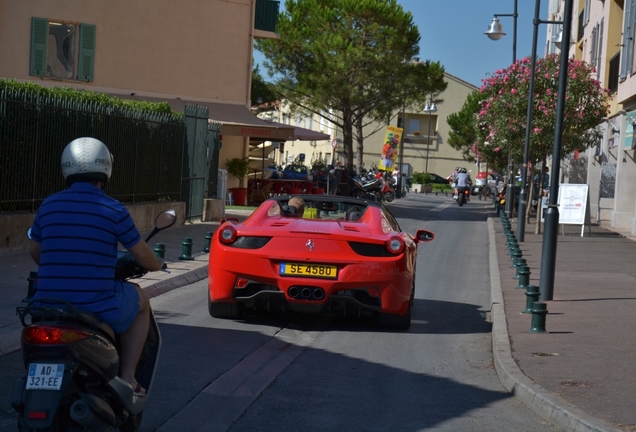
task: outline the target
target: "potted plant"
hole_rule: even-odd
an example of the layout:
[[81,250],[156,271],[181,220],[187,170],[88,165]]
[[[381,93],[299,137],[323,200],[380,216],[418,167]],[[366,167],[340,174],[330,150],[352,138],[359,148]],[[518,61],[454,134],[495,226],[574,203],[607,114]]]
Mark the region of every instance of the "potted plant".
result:
[[248,156],[243,158],[234,158],[226,160],[226,165],[228,172],[239,180],[239,188],[232,188],[233,198],[235,204],[245,206],[247,203],[247,188],[241,187],[243,180],[249,173],[249,160]]
[[414,172],[412,178],[412,186],[413,192],[420,193],[428,191],[429,193],[432,189],[431,184],[431,177],[429,173]]

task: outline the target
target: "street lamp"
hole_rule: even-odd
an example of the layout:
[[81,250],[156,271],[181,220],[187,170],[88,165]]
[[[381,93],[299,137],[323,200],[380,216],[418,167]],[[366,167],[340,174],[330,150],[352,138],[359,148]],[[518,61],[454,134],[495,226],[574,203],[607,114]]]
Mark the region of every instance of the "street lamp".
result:
[[427,142],[426,163],[426,167],[425,172],[428,173],[429,150],[430,149],[431,141],[430,137],[431,135],[431,120],[432,114],[437,112],[437,107],[435,103],[431,99],[429,103],[427,103],[423,111],[428,114],[428,137]]
[[518,206],[517,241],[524,242],[525,238],[525,215],[527,203],[526,189],[527,173],[529,162],[529,154],[532,124],[533,106],[534,80],[536,64],[536,55],[539,24],[543,23],[556,24],[562,24],[562,21],[545,21],[539,19],[540,13],[540,6],[541,0],[536,0],[535,5],[535,13],[533,23],[534,25],[531,58],[527,111],[527,118],[524,148],[524,156],[521,175],[522,179],[522,183]]
[[[518,0],[514,0],[514,10],[513,14],[495,14],[493,20],[485,34],[492,40],[499,40],[505,33],[502,26],[499,21],[498,17],[513,17],[513,64],[516,63],[517,28],[518,8]],[[507,187],[505,212],[507,217],[512,217],[513,210],[514,190],[514,179],[512,155],[510,151],[508,164],[509,178]]]
[[[561,50],[560,57],[560,66],[555,129],[552,160],[552,173],[550,181],[549,203],[545,213],[544,235],[542,249],[540,280],[540,300],[552,300],[553,296],[555,272],[557,240],[559,219],[559,214],[557,202],[558,198],[561,154],[561,144],[563,132],[563,124],[567,82],[568,60],[569,50]],[[563,23],[564,27],[562,38],[563,47],[569,47],[572,21],[573,0],[565,0]]]

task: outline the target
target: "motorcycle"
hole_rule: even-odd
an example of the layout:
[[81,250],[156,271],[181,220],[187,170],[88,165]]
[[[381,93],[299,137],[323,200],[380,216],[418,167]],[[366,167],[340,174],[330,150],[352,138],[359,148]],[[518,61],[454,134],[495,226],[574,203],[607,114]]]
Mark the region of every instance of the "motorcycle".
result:
[[463,206],[463,204],[469,200],[470,192],[470,187],[455,187],[453,197],[458,203],[459,207]]
[[[21,343],[26,376],[17,380],[14,385],[11,403],[18,415],[18,430],[22,432],[33,431],[111,431],[118,429],[123,432],[134,432],[140,427],[144,408],[151,393],[161,345],[161,338],[156,320],[151,311],[149,331],[135,374],[136,379],[147,391],[145,396],[136,396],[130,384],[117,376],[119,368],[119,336],[115,334],[111,327],[94,314],[79,310],[63,300],[49,298],[35,300],[25,299],[25,305],[18,307],[17,311],[23,325]],[[147,271],[139,266],[127,251],[119,251],[114,278],[122,280],[143,276]],[[147,238],[146,242],[159,232],[172,226],[176,221],[175,210],[167,210],[157,215],[154,229]]]
[[359,198],[382,202],[382,181],[372,173],[364,173],[366,174],[356,175],[352,177],[355,188],[352,195]]

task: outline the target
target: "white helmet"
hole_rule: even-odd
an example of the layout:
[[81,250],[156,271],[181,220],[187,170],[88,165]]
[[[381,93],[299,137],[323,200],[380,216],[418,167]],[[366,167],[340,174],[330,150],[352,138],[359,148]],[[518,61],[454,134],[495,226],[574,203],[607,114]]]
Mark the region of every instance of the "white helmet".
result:
[[103,181],[105,184],[110,178],[112,170],[113,159],[112,155],[104,143],[97,139],[89,137],[83,137],[71,141],[65,148],[61,157],[61,166],[63,175],[69,185],[78,181]]

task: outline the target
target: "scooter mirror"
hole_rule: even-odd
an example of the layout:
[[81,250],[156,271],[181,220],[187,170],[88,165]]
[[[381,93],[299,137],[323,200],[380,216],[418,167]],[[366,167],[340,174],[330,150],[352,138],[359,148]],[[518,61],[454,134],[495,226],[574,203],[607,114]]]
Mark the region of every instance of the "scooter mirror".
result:
[[176,212],[173,210],[167,210],[162,212],[156,217],[155,222],[155,228],[161,230],[171,227],[176,221]]

